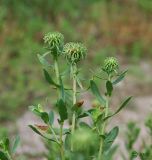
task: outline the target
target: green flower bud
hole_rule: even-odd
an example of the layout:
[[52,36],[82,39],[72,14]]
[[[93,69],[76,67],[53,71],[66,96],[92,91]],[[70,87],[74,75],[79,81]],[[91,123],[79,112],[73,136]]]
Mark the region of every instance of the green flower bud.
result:
[[67,43],[64,47],[63,51],[66,59],[67,59],[69,63],[73,64],[79,62],[80,60],[85,58],[87,49],[86,48],[83,44],[79,43],[69,42],[71,43]]
[[72,141],[74,145],[74,149],[79,151],[83,151],[87,149],[90,149],[91,147],[95,148],[96,147],[96,143],[98,140],[97,136],[91,129],[87,128],[78,128],[80,129],[76,130],[72,136]]
[[46,46],[46,47],[50,52],[51,50],[51,54],[56,57],[61,53],[62,53],[64,42],[64,37],[61,33],[57,32],[51,32],[47,33],[44,37],[44,42]]
[[112,57],[109,57],[105,59],[103,69],[107,74],[110,74],[117,71],[119,67],[118,60],[116,58]]
[[99,119],[98,118],[102,113],[101,109],[102,108],[98,107],[94,109],[91,114],[92,116],[93,121],[95,122]]

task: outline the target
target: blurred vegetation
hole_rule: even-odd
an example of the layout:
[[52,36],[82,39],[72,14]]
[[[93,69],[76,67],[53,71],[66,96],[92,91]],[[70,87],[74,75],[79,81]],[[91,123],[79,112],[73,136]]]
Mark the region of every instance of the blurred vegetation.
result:
[[[118,54],[130,58],[134,61],[138,61],[142,57],[148,57],[152,56],[152,49],[151,45],[152,37],[152,2],[149,0],[100,0],[47,0],[1,0],[0,3],[0,75],[0,90],[1,94],[0,99],[0,121],[12,119],[15,115],[23,110],[34,101],[40,101],[45,95],[50,94],[49,89],[45,84],[43,78],[39,63],[36,57],[37,53],[43,53],[42,44],[43,34],[49,31],[58,31],[64,33],[65,36],[74,41],[84,41],[89,50],[88,62],[88,66],[92,66],[92,63],[98,64],[102,63],[103,58],[108,55]],[[5,115],[9,112],[9,116]]]

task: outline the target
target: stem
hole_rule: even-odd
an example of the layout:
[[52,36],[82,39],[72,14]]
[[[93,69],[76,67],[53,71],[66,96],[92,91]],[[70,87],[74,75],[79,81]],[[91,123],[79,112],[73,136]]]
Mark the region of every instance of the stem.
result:
[[[60,137],[59,142],[60,140],[59,145],[60,143],[60,148],[61,160],[65,160],[64,155],[64,149],[62,137],[63,135],[63,124],[64,126],[63,121],[60,125]],[[61,85],[60,84],[60,77],[58,63],[56,58],[54,58],[54,66],[57,80],[57,84]],[[59,99],[61,97],[60,92],[61,91],[58,91]]]
[[58,63],[56,58],[54,58],[54,66],[57,80],[57,83],[60,84],[60,77],[59,70]]
[[[76,65],[72,65],[71,68],[72,75],[73,81],[73,105],[76,104],[76,94],[77,90],[76,79],[76,71],[77,69]],[[72,117],[72,122],[71,133],[73,136],[75,129],[76,117],[75,112],[75,110]],[[71,151],[73,151],[73,144],[71,141]]]
[[[98,157],[98,160],[102,160],[103,159],[102,155],[103,151],[103,137],[101,137],[100,145]],[[109,116],[108,115],[109,109],[109,97],[107,94],[106,100],[105,113],[105,117]],[[105,133],[106,125],[107,123],[105,122],[107,121],[103,122],[102,130],[101,131],[101,135],[104,135]],[[108,80],[111,81],[111,77],[112,76],[108,75]]]
[[7,150],[6,154],[9,160],[13,160],[11,156]]
[[[100,145],[98,157],[98,160],[102,160],[103,144],[103,137],[101,137]],[[108,115],[109,107],[109,99],[107,96],[106,102],[105,113],[105,117],[109,116]],[[105,134],[106,122],[104,122],[102,127],[101,134],[102,135],[104,135]]]
[[56,134],[53,129],[52,126],[48,124],[49,127],[52,132],[55,139],[58,144],[60,144],[60,143],[56,135]]
[[65,160],[64,155],[64,150],[62,137],[63,133],[63,123],[61,123],[60,130],[60,146],[61,144],[60,150],[61,156],[61,160]]

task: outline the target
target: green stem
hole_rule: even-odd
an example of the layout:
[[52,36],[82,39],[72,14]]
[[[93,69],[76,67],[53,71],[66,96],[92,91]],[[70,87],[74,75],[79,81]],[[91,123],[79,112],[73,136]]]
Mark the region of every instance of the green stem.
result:
[[[64,149],[62,137],[63,135],[63,125],[65,124],[61,123],[60,126],[60,141],[59,139],[60,143],[59,141],[60,145],[60,148],[61,160],[65,160],[64,155]],[[57,80],[57,84],[61,85],[60,84],[60,77],[58,63],[56,57],[54,60],[54,66]],[[58,91],[59,97],[61,97],[60,92],[61,91]]]
[[[76,65],[72,65],[71,68],[72,75],[73,81],[73,105],[76,104],[76,94],[77,90],[76,79],[76,73],[77,69]],[[76,118],[75,112],[74,111],[72,118],[72,123],[71,134],[73,135],[75,130]],[[71,141],[71,151],[73,151],[73,144]]]
[[57,83],[60,84],[60,77],[58,63],[56,57],[54,60],[54,66],[57,80]]
[[[103,144],[104,140],[103,142],[103,137],[101,137],[100,145],[98,157],[98,160],[103,160],[102,153],[103,155]],[[108,115],[109,109],[109,97],[107,94],[106,100],[105,113],[105,117],[109,116]],[[106,125],[107,125],[106,121],[104,122],[103,123],[101,133],[101,135],[104,135],[105,133]],[[111,81],[111,75],[108,75],[108,80]]]
[[6,154],[9,160],[13,160],[11,156],[7,150]]
[[54,131],[54,130],[51,125],[48,124],[49,127],[57,143],[60,144],[60,143],[55,132]]
[[[103,146],[103,137],[101,137],[100,145],[98,157],[98,160],[102,160]],[[107,96],[106,102],[105,113],[105,117],[109,116],[108,115],[109,105],[109,101]],[[106,122],[104,122],[102,127],[101,134],[102,135],[104,135],[105,134]]]
[[61,123],[60,130],[60,146],[61,144],[60,150],[61,156],[61,160],[65,160],[64,154],[64,150],[62,137],[63,133],[63,123]]

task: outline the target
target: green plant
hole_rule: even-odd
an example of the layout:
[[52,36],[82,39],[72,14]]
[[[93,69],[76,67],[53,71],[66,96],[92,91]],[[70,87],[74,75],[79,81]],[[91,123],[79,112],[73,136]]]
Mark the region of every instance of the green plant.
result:
[[[128,160],[128,158],[129,157],[130,160],[132,160],[138,157],[141,159],[139,160],[148,160],[152,158],[152,124],[151,126],[152,122],[152,118],[151,114],[146,118],[145,123],[145,127],[147,127],[149,135],[146,139],[142,139],[142,144],[139,150],[135,150],[134,148],[134,144],[136,144],[138,137],[141,141],[140,135],[140,131],[141,131],[139,127],[138,128],[136,122],[129,122],[127,126],[126,139],[125,146],[126,144],[126,148],[128,155],[129,156],[127,157],[123,155],[122,154],[123,158],[123,159]],[[147,143],[147,138],[149,139],[149,143]]]
[[[42,55],[37,55],[40,61],[44,68],[43,70],[45,78],[52,87],[52,91],[57,91],[58,97],[53,112],[53,108],[49,113],[45,111],[43,106],[39,104],[38,106],[31,106],[30,108],[32,112],[42,119],[45,125],[29,125],[33,131],[43,137],[46,141],[46,147],[52,151],[51,156],[47,155],[48,159],[54,159],[53,157],[63,160],[76,159],[85,159],[108,160],[112,159],[113,155],[118,147],[111,147],[114,141],[118,134],[119,129],[117,125],[109,131],[107,130],[108,120],[118,113],[122,109],[127,105],[131,98],[129,97],[119,106],[115,112],[111,113],[110,102],[113,91],[116,84],[123,80],[125,76],[127,71],[121,72],[119,70],[119,65],[117,59],[112,57],[106,58],[102,67],[100,67],[100,73],[94,73],[89,83],[89,87],[84,87],[84,84],[82,85],[79,75],[80,71],[79,66],[79,61],[83,60],[86,56],[87,51],[84,45],[80,43],[71,42],[64,45],[64,38],[62,34],[57,32],[53,33],[49,33],[45,35],[44,40],[47,52]],[[83,107],[84,105],[84,100],[81,100],[81,95],[87,91],[91,91],[95,97],[98,102],[96,103],[92,109],[87,110]],[[105,88],[106,90],[105,95],[101,95],[101,94],[94,80],[99,79],[105,81]],[[59,59],[65,57],[66,61],[63,63],[66,63],[68,67],[68,71],[61,72],[61,68],[59,64]],[[54,61],[54,65],[50,64],[46,57],[49,54],[51,54]],[[82,120],[86,117],[91,119],[93,123],[89,124]],[[49,69],[53,70],[55,74],[51,76],[48,71]],[[65,76],[66,80],[70,78],[71,82],[65,85]],[[57,115],[58,126],[55,121]]]
[[16,140],[14,141],[12,146],[11,147],[10,140],[7,138],[2,138],[4,139],[0,141],[0,160],[11,160],[15,159],[13,158],[15,154],[15,153],[20,141],[20,139],[18,136],[14,139]]
[[[126,139],[125,145],[128,152],[128,156],[130,160],[132,160],[138,156],[138,154],[134,149],[134,145],[136,142],[139,136],[140,132],[140,128],[138,128],[135,122],[129,122],[127,126]],[[127,159],[126,157],[125,159]]]

